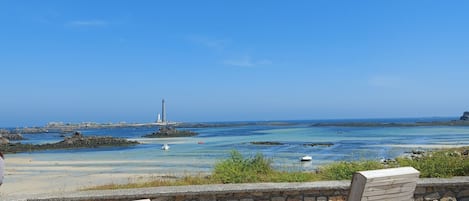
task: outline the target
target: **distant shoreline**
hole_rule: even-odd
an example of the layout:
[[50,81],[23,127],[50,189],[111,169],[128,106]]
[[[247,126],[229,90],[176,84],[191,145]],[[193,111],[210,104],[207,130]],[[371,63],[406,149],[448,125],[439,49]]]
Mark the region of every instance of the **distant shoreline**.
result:
[[[97,129],[106,129],[129,128],[137,128],[142,127],[153,128],[157,128],[161,126],[165,126],[165,124],[157,123],[85,123],[71,124],[67,123],[67,124],[54,125],[49,124],[45,126],[29,127],[10,129],[5,129],[0,128],[0,134],[26,134],[49,133],[72,133],[80,130]],[[259,122],[240,122],[226,123],[228,122],[220,123],[187,123],[173,122],[166,124],[178,128],[200,128],[223,127],[228,127],[264,125],[270,125],[285,126],[298,125],[298,123],[276,121],[268,122],[261,121]]]
[[453,120],[451,121],[443,121],[421,122],[399,123],[390,122],[392,123],[374,122],[332,122],[316,123],[311,126],[315,127],[326,127],[330,126],[343,127],[410,127],[431,126],[469,126],[469,121],[465,120]]
[[[386,122],[369,120],[355,120],[351,119],[349,120],[330,120],[334,122],[326,122],[315,120],[297,122],[293,121],[257,121],[235,122],[194,123],[186,122],[170,122],[171,126],[178,128],[202,128],[225,127],[254,126],[264,125],[269,126],[292,126],[302,124],[309,125],[313,127],[329,127],[333,126],[338,127],[406,127],[429,126],[469,126],[469,120],[452,120],[430,121],[400,122],[391,120]],[[10,129],[0,128],[0,134],[25,134],[48,133],[72,133],[79,130],[98,129],[128,128],[137,127],[157,128],[163,125],[160,123],[100,123],[89,122],[85,123],[78,123],[74,124],[70,123],[62,124],[50,123],[45,126],[29,127]]]

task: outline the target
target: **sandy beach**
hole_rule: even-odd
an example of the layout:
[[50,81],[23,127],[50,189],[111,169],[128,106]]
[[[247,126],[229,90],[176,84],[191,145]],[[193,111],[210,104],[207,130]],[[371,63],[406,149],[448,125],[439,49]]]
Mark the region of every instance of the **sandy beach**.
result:
[[[1,200],[9,200],[9,198],[34,197],[34,194],[52,193],[58,195],[80,190],[84,188],[99,185],[113,183],[125,183],[137,181],[144,181],[145,179],[154,178],[161,175],[152,174],[121,172],[116,173],[111,171],[113,166],[120,164],[124,164],[131,161],[40,161],[31,158],[21,157],[17,157],[10,155],[6,160],[6,171],[4,183],[0,188],[0,196]],[[149,168],[143,168],[136,172],[144,171]],[[140,161],[142,164],[146,161]],[[105,165],[105,167],[100,166]]]

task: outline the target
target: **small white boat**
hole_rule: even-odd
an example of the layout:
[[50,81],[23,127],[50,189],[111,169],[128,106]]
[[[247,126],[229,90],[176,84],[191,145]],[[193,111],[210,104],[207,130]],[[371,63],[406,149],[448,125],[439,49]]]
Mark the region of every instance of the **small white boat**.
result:
[[308,155],[306,155],[302,157],[299,159],[302,161],[312,161],[312,157]]
[[170,148],[168,144],[164,144],[161,148],[163,150],[169,150],[169,148]]

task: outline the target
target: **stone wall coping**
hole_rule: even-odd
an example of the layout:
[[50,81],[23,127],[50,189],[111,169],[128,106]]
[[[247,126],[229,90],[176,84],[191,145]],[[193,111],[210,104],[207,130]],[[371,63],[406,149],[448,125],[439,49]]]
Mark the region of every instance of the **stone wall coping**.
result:
[[[148,188],[127,189],[109,190],[84,191],[74,192],[64,192],[59,194],[39,195],[34,196],[34,198],[27,199],[23,198],[17,200],[44,201],[54,201],[58,200],[71,201],[117,199],[126,199],[128,200],[146,198],[151,197],[183,195],[212,194],[244,193],[263,192],[296,191],[319,190],[348,190],[351,182],[350,180],[343,180],[341,181],[327,181],[309,182],[287,183],[257,183],[235,184],[223,184],[201,185],[177,186],[156,187]],[[417,182],[417,187],[438,186],[454,186],[469,185],[469,177],[455,177],[453,178],[429,178],[419,179]]]
[[428,187],[430,186],[434,187],[443,186],[454,186],[469,185],[469,176],[462,177],[461,175],[461,177],[443,178],[422,178],[417,181],[417,186],[420,187]]
[[290,191],[294,190],[297,191],[314,189],[315,190],[325,190],[348,189],[350,185],[350,180],[345,180],[343,181],[329,181],[309,182],[287,183],[257,183],[235,184],[222,184],[200,185],[176,186],[155,187],[149,188],[126,189],[110,190],[83,191],[72,193],[68,193],[64,195],[51,195],[39,196],[34,199],[26,199],[29,200],[45,200],[49,201],[60,200],[86,200],[91,198],[102,199],[109,199],[118,197],[124,199],[136,199],[145,197],[166,196],[171,196],[184,194],[185,195],[205,194],[228,193],[242,193],[259,192]]

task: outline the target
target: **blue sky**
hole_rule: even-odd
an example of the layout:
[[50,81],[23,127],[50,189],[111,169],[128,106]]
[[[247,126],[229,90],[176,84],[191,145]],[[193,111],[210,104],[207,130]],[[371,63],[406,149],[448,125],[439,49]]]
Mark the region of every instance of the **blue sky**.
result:
[[156,119],[162,98],[166,98],[168,119],[175,121],[207,121],[366,118],[445,116],[457,116],[469,108],[467,86],[469,67],[469,1],[325,1],[244,1],[240,0],[214,1],[141,1],[47,0],[35,1],[1,0],[0,8],[0,126],[21,126],[42,125],[50,121],[77,122],[87,121],[106,122],[150,122]]

